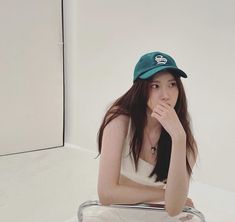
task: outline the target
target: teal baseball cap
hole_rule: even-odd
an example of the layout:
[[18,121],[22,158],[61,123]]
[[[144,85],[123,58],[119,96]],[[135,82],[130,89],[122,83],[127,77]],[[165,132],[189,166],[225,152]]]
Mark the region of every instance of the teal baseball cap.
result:
[[187,77],[186,73],[177,67],[176,63],[173,58],[165,53],[157,51],[158,52],[152,52],[145,54],[140,58],[135,67],[134,72],[134,76],[133,83],[137,78],[143,79],[147,79],[159,72],[162,71],[166,71],[164,70],[171,72],[171,73],[179,76],[180,77],[187,78]]

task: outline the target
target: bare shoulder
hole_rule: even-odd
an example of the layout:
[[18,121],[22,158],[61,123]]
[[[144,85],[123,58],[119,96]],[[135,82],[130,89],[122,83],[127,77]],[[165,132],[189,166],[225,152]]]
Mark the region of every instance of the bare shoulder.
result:
[[104,129],[104,135],[111,137],[114,139],[124,139],[126,137],[128,130],[129,125],[130,117],[129,117],[125,115],[119,115],[108,123]]
[[[107,132],[108,131],[111,133],[116,133],[124,135],[126,134],[128,129],[130,118],[129,116],[122,114],[120,114],[108,123],[104,130],[105,131]],[[113,107],[112,110],[114,112],[119,108],[117,107]]]
[[129,117],[124,115],[119,115],[108,123],[104,129],[103,134],[102,140],[99,171],[99,176],[98,189],[100,193],[106,192],[108,188],[112,187],[114,185],[118,184],[120,172],[121,162],[122,151],[124,146],[125,139],[128,131],[129,121]]

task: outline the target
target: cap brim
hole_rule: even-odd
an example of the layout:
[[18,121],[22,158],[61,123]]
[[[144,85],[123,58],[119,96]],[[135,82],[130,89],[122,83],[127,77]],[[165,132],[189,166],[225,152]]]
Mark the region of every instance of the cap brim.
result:
[[187,77],[186,73],[179,69],[173,66],[164,66],[160,67],[157,67],[150,70],[139,76],[140,79],[147,79],[154,75],[155,74],[159,73],[161,71],[165,70],[169,70],[169,71],[173,73],[171,74],[175,74],[184,78],[188,78]]

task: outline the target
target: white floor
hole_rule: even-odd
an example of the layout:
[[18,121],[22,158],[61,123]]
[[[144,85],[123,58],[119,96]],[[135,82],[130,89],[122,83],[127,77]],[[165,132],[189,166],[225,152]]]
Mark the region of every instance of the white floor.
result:
[[[87,152],[74,148],[64,147],[39,151],[0,157],[0,222],[7,222],[73,222],[77,221],[77,214],[78,206],[83,202],[87,200],[93,200],[97,197],[96,190],[98,168],[99,158],[95,159],[95,154]],[[191,184],[189,196],[194,201],[196,208],[204,214],[207,222],[235,222],[235,193],[233,193],[204,184],[195,181]]]

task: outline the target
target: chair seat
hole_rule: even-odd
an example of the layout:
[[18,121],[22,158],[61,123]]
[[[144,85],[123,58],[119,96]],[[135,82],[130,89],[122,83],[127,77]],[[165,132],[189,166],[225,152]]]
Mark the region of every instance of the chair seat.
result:
[[107,206],[104,206],[96,200],[92,201],[90,200],[83,203],[79,206],[78,214],[78,218],[79,222],[106,222],[110,221],[115,222],[158,222],[181,222],[185,221],[190,222],[205,222],[205,217],[201,212],[194,208],[189,207],[185,207],[180,214],[174,217],[169,216],[165,209],[165,205],[161,204],[150,204],[146,203],[132,204],[115,204]]

